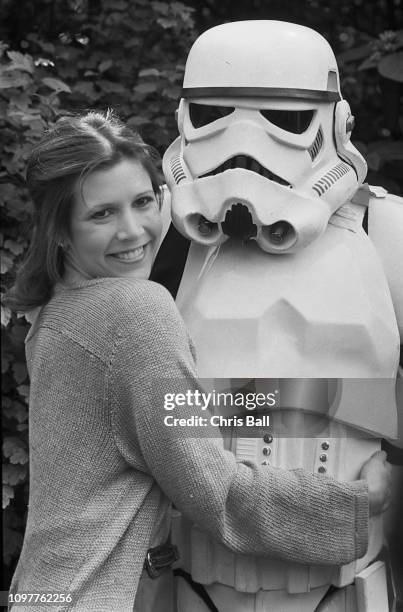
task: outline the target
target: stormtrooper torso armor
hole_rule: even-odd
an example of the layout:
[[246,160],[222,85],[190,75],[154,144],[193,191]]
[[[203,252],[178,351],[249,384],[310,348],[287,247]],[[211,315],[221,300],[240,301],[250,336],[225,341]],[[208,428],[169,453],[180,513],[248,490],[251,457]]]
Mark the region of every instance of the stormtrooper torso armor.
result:
[[[395,303],[383,265],[388,246],[382,238],[382,257],[361,225],[367,207],[376,209],[377,196],[362,185],[366,172],[365,161],[349,140],[354,121],[347,102],[341,98],[337,65],[331,49],[321,36],[305,27],[279,22],[262,21],[232,23],[209,30],[197,40],[189,55],[178,117],[180,136],[164,155],[164,170],[172,196],[172,214],[175,225],[192,243],[177,300],[196,347],[199,375],[218,387],[231,388],[233,379],[252,379],[264,387],[266,379],[277,379],[288,409],[272,412],[273,432],[262,430],[260,436],[242,439],[234,430],[226,443],[240,461],[251,460],[258,464],[304,469],[344,480],[357,480],[363,463],[380,447],[380,438],[396,436],[396,408],[394,384],[398,366],[399,338]],[[329,584],[344,586],[379,553],[382,543],[382,518],[371,519],[369,546],[365,557],[343,568],[304,566],[234,555],[193,528],[175,536],[181,543],[184,564],[195,580],[206,585],[223,585],[234,588],[234,594],[224,596],[232,611],[255,609],[314,610]],[[246,606],[238,593],[256,593],[256,598]],[[291,603],[290,594],[306,594],[305,598]],[[285,426],[288,435],[275,435]]]
[[[395,315],[387,282],[378,254],[361,225],[365,207],[349,202],[332,217],[324,234],[300,253],[281,257],[265,253],[253,242],[245,244],[229,241],[218,247],[210,248],[195,246],[191,249],[178,296],[178,304],[197,348],[199,376],[210,380],[215,389],[231,389],[231,379],[259,379],[254,390],[264,391],[264,379],[295,379],[281,385],[294,387],[286,392],[295,398],[293,411],[287,410],[287,435],[281,435],[282,416],[271,410],[271,427],[259,437],[239,438],[235,427],[228,445],[239,460],[289,469],[300,468],[329,475],[341,480],[357,480],[363,463],[380,447],[380,438],[396,436],[395,380],[397,372],[400,340]],[[204,584],[219,582],[232,586],[239,591],[256,592],[260,590],[284,589],[290,593],[306,592],[325,584],[344,586],[379,553],[383,542],[381,516],[371,520],[369,549],[364,558],[343,568],[308,567],[233,555],[196,530],[186,541],[194,543],[191,548],[183,546],[194,579]],[[323,379],[337,379],[338,393],[332,402],[313,399]],[[306,394],[310,401],[297,400]]]

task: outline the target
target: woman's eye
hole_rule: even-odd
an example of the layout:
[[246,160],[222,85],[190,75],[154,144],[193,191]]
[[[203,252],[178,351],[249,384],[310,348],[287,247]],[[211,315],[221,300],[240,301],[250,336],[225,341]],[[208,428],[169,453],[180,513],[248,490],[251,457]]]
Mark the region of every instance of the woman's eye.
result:
[[109,209],[103,209],[93,213],[91,216],[92,219],[99,220],[107,219],[112,213],[113,212]]
[[142,208],[146,207],[149,203],[154,201],[156,199],[152,196],[144,196],[135,200],[135,203],[134,203],[137,208]]

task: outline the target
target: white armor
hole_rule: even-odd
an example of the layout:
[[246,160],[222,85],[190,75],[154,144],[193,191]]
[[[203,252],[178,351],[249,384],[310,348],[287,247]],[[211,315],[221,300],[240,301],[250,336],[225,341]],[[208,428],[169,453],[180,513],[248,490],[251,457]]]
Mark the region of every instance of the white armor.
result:
[[[164,155],[164,169],[172,197],[172,215],[177,228],[193,241],[178,295],[178,305],[195,341],[200,378],[213,379],[215,388],[230,386],[229,379],[256,379],[257,390],[265,389],[265,379],[277,379],[288,412],[272,412],[274,433],[285,426],[289,434],[240,439],[235,432],[227,443],[239,460],[325,473],[341,480],[356,480],[363,464],[380,446],[380,437],[395,438],[397,430],[395,383],[398,368],[399,334],[397,319],[402,322],[403,301],[396,266],[390,264],[390,245],[379,228],[382,216],[393,217],[392,235],[403,222],[403,207],[399,199],[361,186],[367,169],[362,157],[349,141],[353,121],[347,102],[341,99],[336,59],[325,39],[306,27],[271,21],[229,23],[209,30],[196,41],[189,55],[178,117],[180,136]],[[377,555],[382,545],[382,517],[371,518],[369,546],[365,557],[345,567],[313,567],[235,555],[191,526],[177,530],[185,565],[195,581],[203,583],[220,611],[315,610],[330,584],[341,587],[351,584]],[[189,594],[182,593],[182,610],[197,609]],[[363,215],[369,206],[369,237],[362,228]],[[378,612],[388,609],[384,591],[378,604]],[[376,570],[377,581],[384,567]]]

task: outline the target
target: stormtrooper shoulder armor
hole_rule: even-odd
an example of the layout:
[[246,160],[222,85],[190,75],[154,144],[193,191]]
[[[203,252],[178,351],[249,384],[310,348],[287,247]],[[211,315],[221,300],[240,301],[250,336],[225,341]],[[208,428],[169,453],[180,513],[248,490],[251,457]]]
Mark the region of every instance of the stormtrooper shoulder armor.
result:
[[390,289],[401,338],[403,338],[403,268],[402,264],[403,260],[403,198],[388,193],[382,188],[369,186],[370,190],[368,206],[368,234],[375,246],[383,265]]

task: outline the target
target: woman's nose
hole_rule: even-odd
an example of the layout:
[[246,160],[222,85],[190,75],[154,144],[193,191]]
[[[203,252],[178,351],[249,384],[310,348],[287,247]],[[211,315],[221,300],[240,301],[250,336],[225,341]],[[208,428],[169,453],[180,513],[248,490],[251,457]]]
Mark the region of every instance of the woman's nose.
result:
[[136,210],[130,210],[120,216],[118,224],[116,236],[117,236],[118,240],[126,240],[136,238],[141,235],[143,231],[143,227]]

